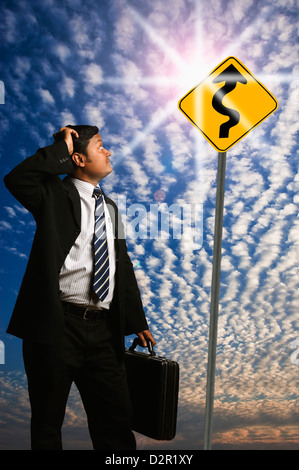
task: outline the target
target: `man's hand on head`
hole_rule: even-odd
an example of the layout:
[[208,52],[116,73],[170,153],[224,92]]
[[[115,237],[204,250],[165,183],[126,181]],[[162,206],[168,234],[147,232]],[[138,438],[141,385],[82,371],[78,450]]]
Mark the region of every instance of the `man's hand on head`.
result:
[[73,146],[73,141],[72,134],[75,138],[79,138],[79,136],[77,132],[73,129],[66,127],[62,127],[58,132],[53,134],[54,140],[57,141],[64,140],[68,146],[69,154],[72,155],[74,147]]

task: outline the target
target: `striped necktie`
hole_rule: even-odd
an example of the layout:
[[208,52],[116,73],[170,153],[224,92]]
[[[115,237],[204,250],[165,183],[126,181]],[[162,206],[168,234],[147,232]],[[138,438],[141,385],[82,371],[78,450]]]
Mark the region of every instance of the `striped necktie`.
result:
[[107,240],[105,219],[103,197],[100,187],[96,187],[92,196],[96,197],[95,220],[94,245],[94,271],[93,290],[102,302],[108,294],[109,286],[109,261]]

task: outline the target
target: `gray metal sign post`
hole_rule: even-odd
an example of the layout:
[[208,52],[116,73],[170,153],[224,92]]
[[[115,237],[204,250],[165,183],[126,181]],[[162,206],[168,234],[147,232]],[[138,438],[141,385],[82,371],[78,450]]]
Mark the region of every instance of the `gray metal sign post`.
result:
[[226,160],[226,152],[223,153],[219,152],[218,157],[217,182],[216,205],[215,216],[214,237],[213,260],[211,295],[210,315],[209,336],[208,363],[207,374],[206,397],[205,419],[204,426],[204,450],[211,450],[212,438],[213,410],[215,381],[216,358],[217,340],[218,318],[220,283],[221,263],[222,237],[224,198],[225,180]]

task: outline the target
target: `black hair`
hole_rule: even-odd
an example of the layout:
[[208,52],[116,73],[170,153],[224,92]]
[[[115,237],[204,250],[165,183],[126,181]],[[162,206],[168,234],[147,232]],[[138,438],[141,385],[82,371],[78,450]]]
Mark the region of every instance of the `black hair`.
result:
[[73,129],[78,133],[79,137],[80,138],[77,138],[73,135],[72,134],[74,148],[73,153],[81,153],[87,156],[87,152],[86,150],[90,140],[93,136],[99,133],[99,131],[98,127],[94,126],[86,125],[67,125],[66,127]]

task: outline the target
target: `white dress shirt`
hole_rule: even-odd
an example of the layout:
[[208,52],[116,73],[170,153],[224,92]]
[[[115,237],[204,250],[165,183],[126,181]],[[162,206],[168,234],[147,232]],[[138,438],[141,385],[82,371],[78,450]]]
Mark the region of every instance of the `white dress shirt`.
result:
[[94,240],[95,207],[96,199],[93,197],[94,185],[89,183],[75,178],[71,178],[79,193],[81,202],[81,231],[65,260],[64,264],[60,272],[59,280],[61,300],[86,307],[95,308],[103,308],[108,309],[112,300],[115,283],[115,254],[114,237],[112,221],[106,204],[104,200],[104,206],[109,256],[109,290],[106,298],[102,302],[94,300],[91,289],[93,277],[93,238]]

